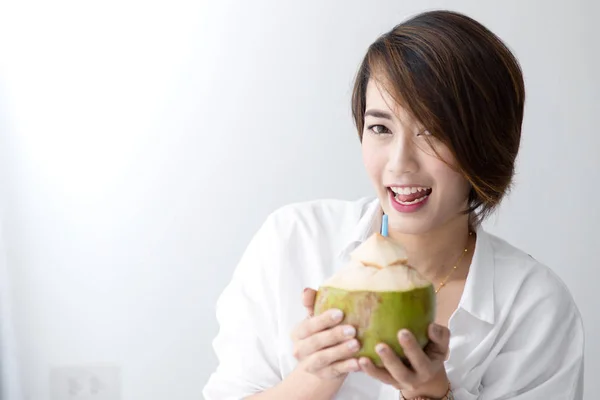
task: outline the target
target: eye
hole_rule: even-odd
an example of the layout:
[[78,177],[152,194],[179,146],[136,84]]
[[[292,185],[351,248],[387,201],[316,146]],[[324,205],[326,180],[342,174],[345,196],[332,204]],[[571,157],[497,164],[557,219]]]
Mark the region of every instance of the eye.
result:
[[379,125],[375,124],[377,125],[372,125],[368,127],[368,130],[372,131],[374,134],[378,135],[387,134],[391,133],[391,131],[383,125]]
[[423,129],[419,131],[416,136],[431,136],[432,134],[427,129]]

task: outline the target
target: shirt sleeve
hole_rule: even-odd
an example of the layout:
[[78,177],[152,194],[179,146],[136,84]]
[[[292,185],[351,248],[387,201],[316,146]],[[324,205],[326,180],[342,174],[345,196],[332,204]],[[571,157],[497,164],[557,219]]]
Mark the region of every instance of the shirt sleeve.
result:
[[262,391],[274,386],[282,380],[277,359],[277,322],[275,316],[276,300],[273,295],[274,291],[272,286],[277,279],[273,259],[273,253],[278,250],[275,242],[277,235],[269,217],[252,239],[235,269],[232,279],[219,297],[216,307],[216,314],[219,331],[213,342],[213,347],[218,360],[217,370],[213,372],[203,390],[203,395],[206,400],[237,400]]
[[564,285],[556,279],[551,284],[541,287],[532,282],[522,287],[518,296],[521,296],[520,306],[504,324],[506,331],[499,339],[506,342],[498,346],[501,350],[494,358],[483,377],[479,400],[542,400],[546,399],[583,400],[584,344],[584,330],[579,312],[570,294]]

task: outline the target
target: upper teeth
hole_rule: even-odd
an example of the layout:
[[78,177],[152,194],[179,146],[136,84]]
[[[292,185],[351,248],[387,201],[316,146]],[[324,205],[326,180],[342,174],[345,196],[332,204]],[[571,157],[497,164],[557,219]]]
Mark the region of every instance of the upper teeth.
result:
[[398,194],[407,195],[414,193],[415,193],[428,190],[430,188],[420,187],[391,187],[391,189],[394,193]]

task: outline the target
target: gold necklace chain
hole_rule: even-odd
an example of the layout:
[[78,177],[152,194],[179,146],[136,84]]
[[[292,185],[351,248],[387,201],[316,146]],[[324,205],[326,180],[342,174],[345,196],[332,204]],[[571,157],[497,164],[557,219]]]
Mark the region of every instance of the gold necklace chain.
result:
[[[445,286],[448,280],[455,271],[457,270],[458,266],[467,252],[468,252],[468,246],[469,242],[467,239],[467,247],[464,248],[464,250],[453,267],[450,272],[446,277],[440,284],[438,288],[435,291],[436,294]],[[472,232],[469,232],[469,237],[472,236]]]

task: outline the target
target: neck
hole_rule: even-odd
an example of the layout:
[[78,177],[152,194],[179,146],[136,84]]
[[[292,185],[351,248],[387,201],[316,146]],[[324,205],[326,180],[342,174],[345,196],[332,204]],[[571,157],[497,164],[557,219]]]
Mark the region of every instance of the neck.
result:
[[[469,237],[469,219],[467,215],[461,215],[435,230],[422,234],[406,234],[390,230],[389,236],[403,245],[407,252],[409,264],[420,273],[423,277],[436,285],[457,265],[457,269],[450,280],[465,278],[468,270],[463,266],[470,265],[475,241],[474,236]],[[467,252],[461,260],[460,264],[456,264],[464,252],[467,247]]]

